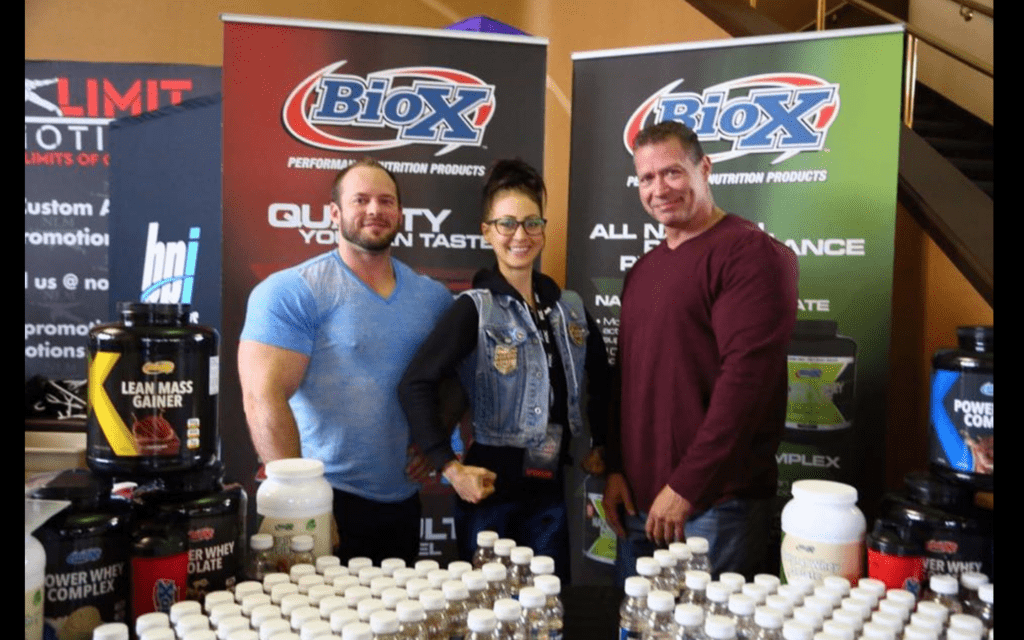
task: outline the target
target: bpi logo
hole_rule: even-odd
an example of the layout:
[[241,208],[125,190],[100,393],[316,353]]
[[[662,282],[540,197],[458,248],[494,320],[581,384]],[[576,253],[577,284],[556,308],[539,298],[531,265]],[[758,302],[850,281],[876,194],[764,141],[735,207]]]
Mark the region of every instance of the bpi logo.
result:
[[[318,70],[297,85],[284,104],[282,115],[284,125],[293,136],[308,145],[330,150],[350,152],[370,152],[417,144],[444,145],[435,155],[442,155],[461,146],[479,146],[495,108],[494,86],[469,73],[449,68],[423,66],[398,68],[375,72],[365,77],[333,73],[348,61],[339,61]],[[340,127],[357,127],[386,132],[388,137],[371,140],[345,137],[332,130]]]
[[166,242],[158,241],[159,223],[151,222],[148,227],[140,301],[152,303],[170,303],[191,304],[200,234],[200,227],[190,227],[189,232],[189,241]]
[[754,153],[780,153],[770,164],[776,164],[805,151],[819,151],[823,148],[828,130],[835,120],[840,107],[839,86],[814,76],[797,73],[774,73],[750,76],[729,81],[707,88],[700,94],[693,92],[674,92],[685,80],[675,80],[647,98],[629,119],[623,133],[623,143],[632,154],[632,143],[637,133],[647,125],[670,120],[678,121],[693,129],[702,143],[724,141],[732,144],[729,149],[708,154],[713,162],[721,162]]

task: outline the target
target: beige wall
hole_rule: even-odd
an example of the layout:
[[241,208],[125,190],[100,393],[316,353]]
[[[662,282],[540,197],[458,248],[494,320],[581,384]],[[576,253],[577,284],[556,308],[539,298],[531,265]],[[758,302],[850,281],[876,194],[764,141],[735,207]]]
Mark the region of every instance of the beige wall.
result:
[[[523,0],[519,2],[484,0],[394,0],[388,2],[328,3],[305,0],[225,0],[202,2],[187,0],[90,0],[84,3],[65,0],[26,0],[26,59],[49,60],[222,64],[222,13],[246,14],[440,28],[469,17],[482,14],[549,40],[547,91],[545,171],[550,193],[548,214],[552,221],[542,268],[564,284],[572,63],[572,52],[726,38],[727,34],[682,0]],[[926,424],[927,380],[931,355],[938,346],[952,345],[958,323],[992,322],[992,311],[910,217],[901,209],[897,216],[893,325],[891,405],[888,482],[893,486],[908,469],[921,468],[926,458]]]

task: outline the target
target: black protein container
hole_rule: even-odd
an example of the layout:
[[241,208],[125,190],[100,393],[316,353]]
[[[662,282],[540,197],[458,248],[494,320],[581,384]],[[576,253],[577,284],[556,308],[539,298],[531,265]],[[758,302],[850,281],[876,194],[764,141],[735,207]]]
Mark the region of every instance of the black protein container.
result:
[[87,444],[87,463],[94,472],[107,475],[153,476],[202,468],[218,458],[217,407],[219,371],[218,334],[213,328],[190,324],[189,305],[119,302],[120,322],[96,325],[89,333]]
[[967,484],[980,491],[991,491],[993,487],[994,453],[994,326],[964,326],[957,329],[958,349],[940,349],[934,356],[930,404],[929,411],[930,458],[931,469],[935,474]]
[[45,604],[44,608],[46,624],[53,629],[57,638],[89,640],[93,629],[103,623],[129,622],[128,611],[131,588],[130,565],[130,540],[133,511],[130,501],[111,497],[111,482],[83,469],[70,469],[59,474],[45,485],[32,491],[31,498],[69,501],[71,505],[49,519],[33,533],[46,550]]

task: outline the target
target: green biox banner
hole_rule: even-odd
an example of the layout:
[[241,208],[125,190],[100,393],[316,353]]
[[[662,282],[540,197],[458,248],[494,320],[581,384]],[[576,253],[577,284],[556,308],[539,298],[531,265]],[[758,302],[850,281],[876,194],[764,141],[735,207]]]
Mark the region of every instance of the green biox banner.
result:
[[694,129],[712,162],[711,191],[720,208],[753,221],[800,256],[798,324],[790,346],[790,393],[784,442],[778,453],[780,503],[788,499],[791,480],[816,476],[855,484],[868,511],[882,490],[897,178],[903,26],[888,26],[574,54],[574,74],[567,287],[580,293],[603,330],[611,358],[615,357],[620,291],[625,274],[638,257],[659,244],[664,232],[643,210],[639,198],[630,145],[638,130],[662,120],[677,120]]

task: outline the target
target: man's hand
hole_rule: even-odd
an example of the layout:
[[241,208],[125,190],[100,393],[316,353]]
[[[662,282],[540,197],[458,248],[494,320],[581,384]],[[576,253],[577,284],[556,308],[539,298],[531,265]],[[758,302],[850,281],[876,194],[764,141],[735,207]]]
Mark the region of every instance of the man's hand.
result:
[[628,484],[623,474],[619,473],[612,473],[608,475],[602,500],[606,520],[618,537],[623,538],[627,535],[619,518],[618,509],[619,505],[623,505],[627,513],[632,516],[636,516],[636,511]]
[[407,451],[409,457],[409,461],[406,468],[406,473],[413,481],[422,483],[428,481],[433,470],[428,462],[420,452],[418,448],[411,444]]
[[596,476],[601,476],[605,474],[604,450],[604,446],[597,446],[592,448],[587,456],[581,463],[581,468],[588,474]]
[[656,497],[649,511],[645,526],[646,534],[649,540],[660,546],[666,546],[672,542],[685,540],[684,526],[693,506],[688,501],[673,490],[670,486],[666,485]]
[[458,460],[453,460],[443,469],[443,475],[451,484],[461,498],[469,503],[476,503],[492,494],[495,490],[494,483],[497,477],[494,472],[482,467],[462,465]]

